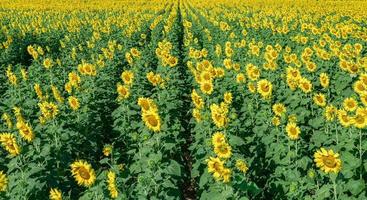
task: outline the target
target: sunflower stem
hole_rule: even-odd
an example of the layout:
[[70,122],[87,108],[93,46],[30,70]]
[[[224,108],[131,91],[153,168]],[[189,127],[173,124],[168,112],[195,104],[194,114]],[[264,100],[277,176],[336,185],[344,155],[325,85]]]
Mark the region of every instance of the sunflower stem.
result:
[[362,154],[363,153],[362,150],[362,131],[360,128],[359,135],[359,158],[361,162],[360,169],[360,178],[362,181],[362,172],[363,168],[362,170],[363,165]]
[[334,192],[334,199],[337,200],[337,187],[335,179],[332,179]]
[[339,142],[338,137],[337,123],[335,123],[335,128],[336,142],[337,146]]

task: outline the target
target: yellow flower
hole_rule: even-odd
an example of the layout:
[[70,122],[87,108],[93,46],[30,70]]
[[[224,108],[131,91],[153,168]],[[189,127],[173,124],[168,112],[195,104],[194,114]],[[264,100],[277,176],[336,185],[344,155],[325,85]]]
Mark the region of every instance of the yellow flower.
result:
[[74,96],[70,96],[69,98],[68,96],[68,101],[69,105],[74,111],[79,109],[80,108],[80,104],[78,99]]
[[103,148],[103,152],[104,156],[109,156],[112,152],[112,146],[111,145],[107,145]]
[[277,127],[278,126],[280,125],[280,118],[276,116],[275,115],[272,119],[272,124]]
[[331,150],[327,150],[323,148],[322,148],[314,153],[314,161],[316,164],[316,166],[326,173],[331,173],[329,172],[338,173],[341,169],[341,161],[338,153],[334,153],[334,151],[330,149]]
[[117,84],[118,100],[121,100],[126,99],[130,96],[130,92],[128,87],[124,86],[119,83]]
[[9,133],[0,133],[0,141],[2,145],[5,149],[7,151],[13,156],[16,156],[20,154],[20,149],[13,134]]
[[219,158],[223,158],[226,159],[230,158],[232,154],[231,150],[231,146],[229,144],[225,143],[220,143],[214,146],[214,151],[217,155]]
[[13,126],[13,124],[10,116],[6,113],[2,114],[2,120],[4,120],[8,128],[11,129]]
[[342,126],[344,127],[348,127],[353,124],[353,120],[352,117],[348,116],[348,114],[346,110],[338,110],[338,119]]
[[117,198],[118,196],[118,191],[116,185],[116,174],[112,171],[108,171],[107,177],[107,181],[108,189],[110,193],[111,198]]
[[280,116],[286,112],[286,106],[285,108],[284,104],[280,103],[277,103],[273,105],[272,108],[273,111],[275,115]]
[[221,132],[217,132],[213,134],[212,139],[212,144],[215,146],[217,146],[223,143],[225,143],[225,135]]
[[351,112],[356,110],[358,106],[358,105],[357,101],[353,98],[348,98],[344,99],[343,103],[343,107],[346,111],[350,111]]
[[354,117],[354,126],[360,129],[362,129],[366,127],[367,125],[367,109],[365,108],[357,108],[356,115]]
[[36,93],[39,100],[42,100],[43,99],[43,95],[42,90],[39,84],[34,84],[34,89]]
[[270,97],[272,93],[272,87],[273,87],[271,82],[267,80],[263,79],[261,80],[257,83],[257,88],[258,94],[259,92],[261,96],[265,99]]
[[256,83],[250,82],[249,82],[247,86],[248,86],[248,88],[251,93],[255,93],[256,91]]
[[325,73],[321,73],[319,78],[321,86],[324,88],[327,88],[329,85],[329,76]]
[[195,108],[194,107],[192,114],[195,119],[197,122],[201,122],[202,118],[201,114],[199,109]]
[[146,111],[153,110],[151,111],[157,112],[157,107],[152,99],[148,98],[147,98],[142,97],[138,98],[138,104],[141,108],[143,112]]
[[147,127],[151,130],[155,132],[159,132],[161,127],[161,123],[159,115],[155,112],[151,110],[147,111],[144,111],[142,114],[142,119]]
[[335,116],[336,118],[337,113],[337,109],[332,105],[327,105],[329,106],[326,106],[325,110],[324,115],[327,121],[331,121],[334,120]]
[[243,83],[247,80],[246,79],[243,73],[240,73],[236,75],[236,82],[239,83]]
[[59,189],[55,188],[51,188],[49,196],[50,200],[62,200],[62,193]]
[[26,123],[23,121],[18,121],[16,124],[17,129],[19,130],[19,134],[27,141],[30,142],[34,139],[34,135],[31,127],[28,123]]
[[53,85],[51,85],[51,89],[53,93],[53,95],[57,102],[62,103],[63,103],[64,99],[57,88],[58,87],[56,87]]
[[80,85],[81,81],[80,76],[75,72],[70,72],[68,75],[69,82],[71,86],[78,87]]
[[43,102],[38,104],[40,108],[43,118],[47,120],[55,118],[56,116],[59,112],[57,105],[51,102]]
[[173,67],[177,65],[178,63],[178,58],[174,56],[169,56],[168,60],[167,60],[170,67]]
[[2,171],[0,171],[0,192],[2,192],[6,191],[7,187],[8,181],[6,174]]
[[130,52],[133,57],[140,57],[141,53],[140,52],[137,48],[132,48],[131,47]]
[[308,93],[312,91],[312,84],[309,80],[305,78],[301,78],[299,82],[299,87],[304,93]]
[[230,92],[225,92],[224,97],[224,102],[227,104],[231,104],[233,97],[232,98],[232,93]]
[[53,65],[53,63],[52,59],[48,58],[46,58],[43,62],[43,64],[46,69],[50,69]]
[[213,173],[213,176],[217,181],[221,179],[223,168],[224,170],[224,162],[219,159],[221,158],[215,158],[211,157],[205,161],[207,161],[208,168],[208,172],[211,173]]
[[201,109],[204,107],[204,102],[200,95],[196,92],[196,90],[194,89],[191,94],[191,98],[196,108]]
[[202,82],[200,85],[200,90],[205,94],[210,95],[213,91],[213,86],[212,82]]
[[238,170],[245,174],[248,170],[249,169],[246,163],[245,162],[245,161],[239,159],[239,160],[236,161],[236,166]]
[[228,183],[230,180],[231,174],[231,170],[227,168],[224,168],[222,171],[221,177],[222,175],[223,181],[224,183]]
[[288,123],[286,127],[286,131],[288,136],[291,140],[295,140],[299,139],[300,129],[295,123],[291,122],[289,123]]
[[313,100],[315,104],[321,107],[325,107],[326,106],[326,102],[325,95],[321,93],[317,93],[319,94],[314,95]]
[[210,106],[211,114],[212,119],[215,125],[219,128],[223,128],[226,124],[228,120],[227,117],[228,112],[228,108],[226,104],[222,103],[220,105],[214,104],[213,104]]
[[122,72],[121,77],[122,81],[127,85],[131,85],[133,81],[134,76],[133,72],[127,70],[127,71]]
[[78,185],[82,186],[89,187],[95,183],[96,178],[94,170],[90,164],[85,161],[81,160],[77,160],[71,164],[71,172],[76,181],[77,181]]

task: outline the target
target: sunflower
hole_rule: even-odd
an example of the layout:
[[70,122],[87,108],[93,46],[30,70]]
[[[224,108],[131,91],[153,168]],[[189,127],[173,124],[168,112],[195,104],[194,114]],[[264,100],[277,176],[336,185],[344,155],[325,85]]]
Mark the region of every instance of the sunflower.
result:
[[196,121],[199,122],[202,120],[202,117],[199,109],[195,108],[194,107],[192,114]]
[[227,105],[222,102],[220,105],[214,104],[213,104],[210,106],[211,114],[212,119],[215,125],[219,128],[220,128],[224,127],[227,123],[228,119],[227,120],[228,109]]
[[360,129],[362,129],[366,127],[367,125],[367,109],[365,108],[357,108],[356,115],[354,117],[354,126]]
[[291,122],[289,123],[288,123],[286,127],[286,131],[288,136],[291,140],[295,140],[299,139],[300,129],[295,123]]
[[112,151],[112,146],[110,145],[106,145],[105,147],[104,145],[103,152],[104,156],[108,156],[111,155]]
[[200,109],[204,107],[204,103],[203,99],[200,96],[196,91],[195,89],[194,89],[191,94],[191,98],[196,108]]
[[272,110],[276,116],[280,116],[286,112],[286,106],[285,108],[284,104],[280,103],[277,103],[272,106]]
[[91,165],[85,161],[83,160],[78,160],[74,162],[73,162],[70,167],[71,167],[71,172],[76,181],[77,181],[78,185],[82,186],[89,187],[94,184],[94,183],[96,179],[95,172]]
[[210,95],[213,91],[213,86],[212,82],[202,82],[200,85],[200,90],[204,93],[208,95]]
[[4,171],[0,171],[0,192],[2,192],[6,191],[7,187],[8,181],[7,177],[5,173],[2,172]]
[[246,80],[245,75],[242,73],[240,73],[236,75],[236,82],[240,84],[240,83],[244,83]]
[[338,119],[342,126],[344,127],[348,127],[353,124],[353,118],[349,116],[348,115],[347,111],[342,109],[340,111],[339,109],[337,113],[338,115]]
[[1,133],[0,136],[0,141],[2,145],[5,149],[7,151],[13,156],[16,156],[20,154],[20,149],[13,134],[9,133]]
[[13,124],[10,116],[8,115],[10,114],[4,113],[3,112],[1,119],[4,120],[8,128],[11,129],[13,126]]
[[304,93],[308,93],[312,91],[312,84],[309,80],[305,78],[301,78],[299,82],[299,87]]
[[43,102],[38,104],[40,108],[42,115],[46,120],[53,119],[54,119],[59,112],[58,107],[57,105],[52,102]]
[[229,182],[231,177],[231,173],[232,173],[230,169],[226,168],[225,167],[222,171],[221,176],[223,178],[223,182],[226,183],[228,183]]
[[255,93],[256,91],[256,83],[250,82],[249,82],[247,86],[248,86],[248,88],[251,93]]
[[55,188],[51,188],[49,196],[50,200],[62,200],[62,193],[59,189]]
[[168,59],[168,63],[170,67],[173,67],[177,65],[178,63],[178,58],[174,56],[170,56]]
[[299,70],[299,69],[291,67],[287,67],[286,71],[286,75],[287,79],[298,81],[300,78],[301,80],[301,74]]
[[217,132],[213,134],[212,139],[212,144],[215,146],[217,146],[223,143],[225,143],[225,135],[221,132]]
[[240,171],[245,174],[248,170],[249,169],[245,161],[244,161],[240,159],[236,161],[236,168]]
[[68,75],[68,77],[69,81],[72,86],[77,87],[80,85],[81,81],[80,76],[75,72],[70,72]]
[[358,106],[358,104],[356,100],[353,98],[352,97],[344,99],[343,104],[343,108],[347,111],[352,112],[356,110]]
[[214,146],[214,151],[217,155],[219,158],[223,158],[226,159],[230,158],[232,154],[231,150],[231,146],[229,144],[222,142],[224,143],[220,143]]
[[280,118],[276,116],[275,115],[272,119],[272,124],[277,127],[278,126],[280,125]]
[[30,142],[34,139],[34,135],[31,127],[28,123],[26,123],[23,121],[18,121],[16,124],[16,126],[19,131],[19,133],[22,137],[23,138],[27,141]]
[[54,97],[58,103],[63,103],[64,99],[60,93],[60,91],[53,85],[51,85],[51,89]]
[[48,58],[47,58],[43,61],[43,65],[46,69],[50,69],[53,65],[53,63],[52,59]]
[[338,153],[334,153],[334,151],[330,149],[331,150],[327,150],[323,148],[320,148],[320,150],[316,151],[314,155],[314,161],[316,164],[316,166],[326,173],[335,172],[333,173],[338,173],[341,169],[341,161]]
[[43,98],[43,93],[41,87],[37,82],[35,85],[34,83],[34,89],[36,93],[39,100],[42,100]]
[[153,100],[149,98],[140,97],[139,99],[138,97],[138,104],[141,108],[143,112],[151,110],[155,112],[157,112],[157,107]]
[[134,77],[134,73],[128,70],[127,70],[123,72],[122,71],[121,77],[122,81],[127,85],[131,85],[133,82]]
[[118,100],[126,99],[130,96],[130,92],[128,87],[125,86],[120,84],[120,83],[117,84]]
[[150,110],[142,113],[142,119],[147,127],[151,130],[155,132],[159,132],[161,127],[161,123],[159,115],[154,111]]
[[223,168],[224,170],[224,161],[221,161],[220,158],[216,158],[210,157],[210,158],[205,161],[207,161],[208,171],[209,173],[213,173],[213,176],[217,181],[221,179]]
[[317,93],[319,94],[314,95],[313,100],[315,104],[321,107],[325,107],[326,106],[326,102],[325,95],[321,93]]
[[361,95],[365,95],[367,94],[367,90],[366,86],[364,82],[360,80],[359,80],[355,82],[353,86],[354,91],[358,94]]
[[329,85],[330,80],[328,75],[326,74],[328,73],[321,73],[319,78],[321,86],[324,88],[327,88]]
[[231,104],[233,97],[231,92],[225,92],[224,97],[224,102],[227,104]]
[[337,114],[337,110],[336,107],[333,106],[333,105],[330,105],[326,106],[325,110],[324,115],[327,121],[331,121],[335,119],[333,118],[335,118]]
[[272,92],[272,87],[273,87],[271,82],[267,80],[263,79],[261,80],[257,83],[257,88],[258,94],[259,92],[261,96],[265,99],[270,97]]
[[111,171],[108,171],[107,176],[107,181],[108,189],[110,193],[111,198],[115,199],[116,198],[118,197],[118,191],[116,185],[116,175],[113,171],[109,170]]
[[80,107],[79,100],[74,96],[70,96],[69,98],[68,96],[68,101],[69,105],[74,111],[79,109]]

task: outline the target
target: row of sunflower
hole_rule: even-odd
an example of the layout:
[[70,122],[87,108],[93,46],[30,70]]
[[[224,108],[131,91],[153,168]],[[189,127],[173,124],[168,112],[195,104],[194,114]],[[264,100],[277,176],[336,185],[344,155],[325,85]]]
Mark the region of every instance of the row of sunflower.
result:
[[[255,197],[268,198],[303,198],[308,199],[333,197],[334,198],[364,198],[366,167],[364,145],[367,145],[365,130],[367,117],[364,113],[365,107],[363,96],[365,88],[364,77],[366,55],[363,50],[366,43],[366,35],[363,31],[366,20],[359,7],[347,2],[331,5],[326,12],[316,12],[324,5],[316,2],[306,4],[302,2],[289,2],[285,4],[269,1],[265,4],[255,2],[235,3],[220,0],[225,9],[207,2],[193,3],[204,28],[198,30],[197,38],[207,38],[207,42],[194,38],[192,44],[208,44],[205,48],[204,55],[209,50],[208,56],[213,66],[224,66],[224,77],[230,77],[226,83],[221,82],[216,90],[215,83],[208,87],[206,83],[200,83],[201,89],[214,98],[219,99],[227,89],[242,88],[236,93],[232,91],[232,104],[238,112],[236,116],[243,123],[237,128],[233,127],[233,131],[246,142],[240,148],[249,150],[241,152],[251,158],[248,162],[248,175],[263,191]],[[188,63],[189,68],[194,68],[195,79],[199,81],[209,76],[197,72],[201,66],[194,63]],[[199,46],[188,54],[196,59],[201,58]],[[198,120],[198,106],[192,112]],[[347,13],[342,10],[344,5],[352,12]],[[290,13],[288,7],[299,6]],[[204,114],[202,114],[203,121],[210,121]],[[222,113],[226,113],[226,108],[222,107]],[[213,172],[212,168],[208,165],[208,171]],[[214,180],[218,174],[213,173]],[[232,121],[229,117],[229,127]]]
[[[182,147],[185,141],[184,136],[182,119],[185,113],[183,98],[184,78],[180,63],[179,36],[180,26],[178,15],[178,3],[176,2],[167,7],[162,17],[162,21],[148,31],[146,37],[151,39],[143,47],[137,50],[139,56],[134,56],[133,49],[129,51],[134,59],[121,72],[122,85],[127,87],[129,95],[125,95],[123,99],[120,99],[118,108],[113,112],[114,122],[114,130],[120,135],[115,141],[113,146],[121,146],[124,153],[119,156],[124,161],[128,175],[126,178],[125,191],[132,198],[149,199],[183,199],[183,186],[189,176],[184,169],[184,162],[182,153]],[[118,86],[117,93],[122,94]]]
[[[22,8],[27,2],[21,4],[5,2],[1,12],[2,36],[12,38],[12,42],[1,48],[1,68],[6,81],[1,83],[0,111],[2,115],[0,129],[1,156],[0,161],[1,178],[0,176],[1,199],[44,199],[47,195],[52,200],[69,199],[97,199],[120,198],[127,195],[119,185],[123,182],[122,175],[124,173],[123,160],[105,159],[114,152],[110,144],[119,134],[112,129],[113,119],[111,114],[118,105],[116,94],[116,84],[119,78],[118,73],[125,63],[125,52],[133,46],[142,47],[148,39],[143,36],[159,14],[165,2],[156,1],[149,5],[142,2],[134,3],[137,7],[131,6],[129,2],[119,4],[117,10],[103,10],[116,4],[113,0],[102,3],[94,2],[94,6],[82,1],[72,9],[81,9],[69,12],[68,8],[60,5],[56,2],[47,3],[39,0],[39,7],[32,10]],[[131,17],[137,12],[142,13],[137,17]]]

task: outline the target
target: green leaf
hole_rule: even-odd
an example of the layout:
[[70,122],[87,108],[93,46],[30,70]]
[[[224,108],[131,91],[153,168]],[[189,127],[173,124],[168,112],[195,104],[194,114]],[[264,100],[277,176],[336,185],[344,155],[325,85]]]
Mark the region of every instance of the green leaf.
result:
[[365,189],[365,184],[363,180],[349,180],[347,184],[345,185],[348,190],[354,195],[352,196],[357,196],[359,194]]
[[181,176],[181,165],[174,160],[171,160],[171,162],[167,169],[168,174],[176,176]]

